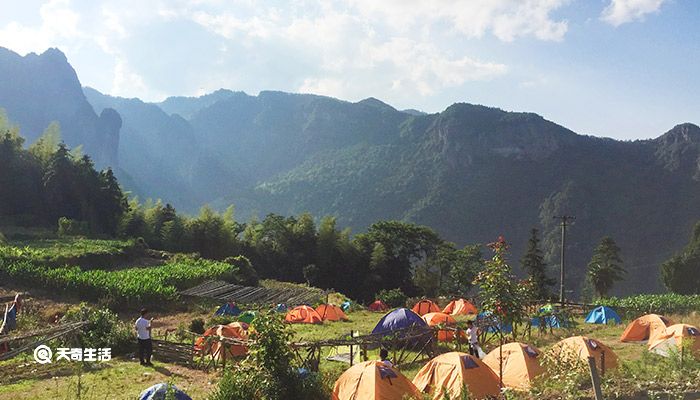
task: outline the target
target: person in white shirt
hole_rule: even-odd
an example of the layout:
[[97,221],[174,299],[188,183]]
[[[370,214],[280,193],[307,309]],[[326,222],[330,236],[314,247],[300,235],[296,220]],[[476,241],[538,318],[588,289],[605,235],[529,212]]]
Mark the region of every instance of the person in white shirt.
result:
[[148,310],[144,308],[141,311],[141,317],[138,318],[135,323],[135,330],[136,330],[139,348],[139,354],[140,364],[143,365],[151,366],[152,345],[151,336],[151,323],[154,318],[146,319],[146,315],[148,314]]
[[469,343],[469,351],[471,355],[475,357],[480,358],[480,353],[483,352],[480,347],[478,341],[478,329],[474,326],[473,321],[467,321],[467,327],[466,333]]

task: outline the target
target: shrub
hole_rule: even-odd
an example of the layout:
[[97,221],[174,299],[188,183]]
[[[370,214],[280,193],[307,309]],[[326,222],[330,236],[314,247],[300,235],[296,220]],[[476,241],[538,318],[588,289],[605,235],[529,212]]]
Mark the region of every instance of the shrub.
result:
[[69,309],[63,317],[63,321],[68,322],[88,321],[87,325],[83,327],[81,332],[76,339],[82,348],[112,348],[112,355],[124,354],[133,348],[134,336],[129,325],[119,320],[117,315],[109,309],[103,308],[95,308],[88,306],[85,302],[79,305]]
[[204,333],[204,331],[205,321],[201,318],[195,318],[191,320],[189,327],[189,331],[200,334]]
[[57,233],[59,237],[72,236],[85,236],[89,234],[89,227],[87,222],[83,221],[78,221],[70,219],[65,217],[58,218],[58,228]]
[[400,288],[396,288],[389,290],[382,290],[377,294],[377,298],[382,301],[390,307],[402,307],[406,305],[407,297]]
[[259,282],[259,277],[248,258],[244,256],[237,256],[235,257],[229,257],[224,260],[224,262],[232,265],[236,268],[232,272],[231,276],[224,280],[246,286],[257,286]]
[[254,325],[255,330],[250,337],[254,341],[249,347],[249,353],[245,360],[225,372],[210,400],[255,399],[277,400],[328,399],[330,396],[319,375],[315,373],[308,373],[302,374],[294,364],[294,357],[291,349],[288,344],[292,334],[289,326],[283,323],[280,316],[271,311],[266,313],[260,313],[256,319]]
[[700,310],[700,295],[684,295],[671,293],[665,294],[644,294],[621,298],[613,297],[599,300],[598,304],[608,306],[616,310],[627,318],[635,318],[644,314],[650,313],[665,314],[683,314],[695,311]]

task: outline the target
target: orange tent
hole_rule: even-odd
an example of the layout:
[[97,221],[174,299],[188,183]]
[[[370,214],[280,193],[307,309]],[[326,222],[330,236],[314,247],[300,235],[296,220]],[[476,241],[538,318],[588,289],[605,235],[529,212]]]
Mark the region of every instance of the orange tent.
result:
[[413,306],[412,311],[421,316],[422,316],[428,313],[435,312],[441,312],[441,309],[435,303],[430,300],[425,299],[418,302]]
[[[438,312],[432,312],[426,314],[422,317],[429,326],[435,326],[439,325],[456,327],[457,321],[451,316],[444,313]],[[439,341],[450,341],[455,340],[456,332],[449,330],[439,330],[437,337]],[[466,339],[466,335],[463,331],[461,336],[465,337]]]
[[513,342],[504,345],[491,351],[482,361],[492,369],[498,377],[502,367],[502,378],[504,386],[518,390],[529,390],[535,377],[541,374],[544,370],[540,365],[538,358],[540,351],[535,347],[522,343]]
[[685,346],[689,346],[691,353],[696,357],[700,356],[700,330],[694,326],[686,324],[676,324],[667,328],[665,335],[658,336],[653,340],[649,340],[649,351],[665,356],[669,355],[671,349],[674,348],[680,352]]
[[285,321],[292,323],[322,324],[323,320],[316,310],[311,307],[306,305],[302,305],[294,308],[287,313],[285,317]]
[[329,304],[322,304],[317,307],[316,311],[320,316],[323,321],[338,321],[342,320],[345,321],[349,320],[345,313],[343,312],[341,308],[335,305]]
[[487,365],[477,358],[465,353],[457,352],[449,352],[438,356],[429,361],[416,375],[413,382],[420,391],[431,394],[434,400],[444,398],[445,392],[452,399],[461,398],[462,388],[466,386],[469,393],[469,398],[482,399],[492,396],[500,396],[499,378]]
[[627,326],[620,339],[623,342],[627,342],[651,340],[655,339],[656,337],[665,335],[667,326],[673,325],[671,321],[664,317],[656,314],[648,314],[634,320]]
[[382,301],[380,300],[376,300],[368,306],[368,310],[370,311],[377,312],[381,312],[386,311],[390,308]]
[[[224,357],[228,358],[240,356],[247,354],[247,347],[243,345],[222,345],[221,341],[212,340],[217,337],[225,338],[248,339],[248,325],[240,322],[234,322],[227,325],[215,325],[206,330],[195,342],[195,350],[204,354],[211,354],[214,359],[219,360]],[[223,346],[226,346],[224,351]]]
[[385,400],[411,398],[417,400],[421,398],[420,393],[411,381],[395,368],[377,360],[361,362],[349,368],[336,381],[333,388],[333,399],[344,400],[357,400],[372,399]]
[[446,314],[455,315],[468,315],[472,314],[474,315],[478,314],[478,311],[474,305],[468,301],[464,299],[460,298],[461,299],[451,301],[443,310],[442,312]]
[[593,356],[599,369],[601,365],[601,359],[604,353],[605,363],[605,369],[607,370],[616,368],[618,364],[618,358],[612,349],[595,339],[591,339],[584,336],[575,336],[561,340],[552,347],[552,351],[559,352],[560,356],[565,356],[568,354],[578,357],[586,363],[589,356]]

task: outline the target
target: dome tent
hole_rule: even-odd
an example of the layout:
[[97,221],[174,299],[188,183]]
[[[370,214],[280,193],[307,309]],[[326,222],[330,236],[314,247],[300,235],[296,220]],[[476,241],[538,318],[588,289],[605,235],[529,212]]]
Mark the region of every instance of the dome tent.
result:
[[381,312],[386,311],[390,308],[382,301],[380,300],[376,300],[368,306],[368,310],[370,311],[377,312]]
[[382,334],[388,335],[397,330],[408,328],[412,326],[421,327],[427,327],[427,323],[417,314],[406,308],[399,308],[384,315],[380,320],[372,331],[372,334]]
[[[430,327],[441,325],[445,326],[456,327],[458,322],[450,315],[444,313],[438,312],[434,312],[426,314],[422,317],[425,321]],[[437,335],[438,341],[442,341],[442,342],[454,340],[456,336],[456,332],[451,330],[439,330]],[[463,332],[461,332],[461,336],[466,339],[466,334]]]
[[452,301],[443,309],[443,313],[455,316],[456,315],[474,315],[478,314],[477,308],[470,302],[464,299],[460,298]]
[[700,357],[700,330],[694,326],[686,324],[676,324],[666,328],[666,334],[657,337],[653,340],[649,340],[649,351],[664,356],[668,356],[674,351],[680,352],[686,349],[690,350],[691,354],[696,357]]
[[378,399],[379,400],[402,399],[408,398],[417,400],[421,399],[420,393],[412,382],[399,371],[381,361],[375,360],[360,363],[348,368],[336,381],[333,388],[333,399],[342,400]]
[[441,310],[436,303],[428,299],[424,299],[419,301],[412,307],[412,311],[418,315],[422,316],[428,313],[435,312],[441,312]]
[[612,309],[606,306],[599,306],[590,311],[585,320],[585,323],[594,324],[620,324],[621,320],[620,316]]
[[[139,396],[139,400],[164,400],[167,398],[172,398],[176,400],[193,400],[188,395],[174,385],[170,384],[162,383],[158,383],[144,390]],[[169,391],[172,393],[172,397],[168,397]]]
[[648,314],[634,320],[627,326],[620,339],[623,342],[628,342],[652,340],[666,333],[666,328],[672,325],[672,322],[665,317],[655,314]]
[[529,390],[534,379],[545,371],[540,364],[539,359],[540,351],[534,347],[523,343],[513,342],[504,345],[491,351],[482,361],[492,369],[498,377],[502,368],[502,378],[504,386],[518,390]]
[[347,321],[349,320],[347,316],[340,307],[330,304],[322,304],[316,307],[316,311],[320,316],[323,321]]
[[426,363],[415,376],[413,382],[420,391],[431,394],[433,400],[444,399],[446,393],[450,398],[457,399],[462,397],[462,390],[465,386],[469,393],[469,399],[482,399],[500,396],[499,378],[487,365],[477,358],[465,353],[457,352],[450,352],[439,355]]
[[322,324],[323,320],[316,310],[309,306],[305,305],[301,305],[296,307],[289,311],[285,317],[285,321],[292,323],[321,324]]
[[238,321],[241,322],[245,323],[249,325],[252,323],[256,316],[257,315],[255,311],[248,310],[240,314],[237,318]]
[[236,357],[246,355],[248,350],[246,346],[242,345],[223,345],[220,341],[208,339],[214,337],[227,338],[248,339],[248,325],[240,322],[234,322],[227,325],[216,325],[209,328],[196,340],[194,346],[195,350],[204,354],[210,354],[216,359]]
[[568,354],[579,358],[584,362],[588,360],[588,357],[595,357],[596,365],[600,366],[604,353],[605,365],[605,370],[617,368],[618,362],[618,358],[614,351],[600,341],[583,336],[574,336],[562,340],[553,345],[552,351],[558,352],[560,356],[565,356]]

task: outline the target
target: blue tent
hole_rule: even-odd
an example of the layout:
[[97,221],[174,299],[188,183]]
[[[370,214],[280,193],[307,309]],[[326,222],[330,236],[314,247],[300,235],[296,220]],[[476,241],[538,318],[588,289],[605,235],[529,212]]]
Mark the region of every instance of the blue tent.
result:
[[[504,333],[512,333],[512,324],[504,324],[499,322],[498,320],[498,324],[489,326],[484,331],[491,333],[496,333],[500,331]],[[477,314],[477,321],[487,319],[493,318],[491,312],[487,311]]]
[[233,316],[238,316],[242,312],[238,306],[234,303],[227,303],[219,307],[215,313],[216,316],[222,316],[226,315]]
[[286,304],[282,303],[278,304],[277,305],[275,308],[275,311],[278,312],[282,313],[283,312],[287,312],[288,310],[288,308]]
[[612,309],[606,306],[599,306],[592,310],[587,316],[585,320],[586,323],[597,324],[621,324],[621,319],[617,313]]
[[346,301],[342,303],[341,306],[340,306],[343,311],[346,312],[350,309],[351,305],[351,303],[350,301]]
[[537,327],[544,326],[542,327],[560,328],[569,326],[569,321],[561,319],[556,315],[548,315],[541,317],[533,317],[531,320],[531,324],[533,327]]
[[[166,395],[168,390],[168,384],[164,383],[160,383],[150,387],[142,392],[139,397],[139,400],[162,400],[166,399]],[[179,389],[174,385],[170,385],[170,388],[173,392],[175,400],[193,400],[188,395]]]
[[406,308],[399,308],[392,311],[383,316],[373,330],[371,334],[379,334],[390,335],[393,331],[411,327],[409,326],[427,327],[427,323],[417,314]]

